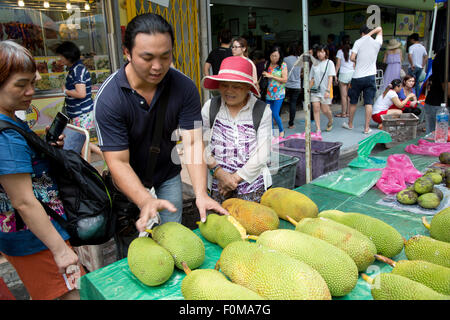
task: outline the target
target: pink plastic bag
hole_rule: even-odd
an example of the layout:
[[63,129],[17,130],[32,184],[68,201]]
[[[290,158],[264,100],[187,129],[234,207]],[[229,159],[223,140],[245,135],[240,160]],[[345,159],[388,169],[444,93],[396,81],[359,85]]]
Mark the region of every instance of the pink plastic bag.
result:
[[427,155],[434,156],[438,157],[442,152],[450,152],[450,143],[438,143],[430,142],[424,139],[419,139],[418,141],[418,145],[414,145],[412,144],[405,147],[405,151],[412,154]]
[[403,154],[393,154],[388,157],[386,166],[383,170],[380,178],[375,185],[383,192],[387,194],[393,194],[398,192],[406,188],[406,183],[412,183],[418,178],[422,176],[422,173],[415,168],[410,159],[407,155]]
[[[288,136],[287,139],[292,138],[305,139],[305,132],[301,133],[296,133]],[[311,139],[314,140],[322,140],[321,132],[317,133],[315,132],[311,132]]]

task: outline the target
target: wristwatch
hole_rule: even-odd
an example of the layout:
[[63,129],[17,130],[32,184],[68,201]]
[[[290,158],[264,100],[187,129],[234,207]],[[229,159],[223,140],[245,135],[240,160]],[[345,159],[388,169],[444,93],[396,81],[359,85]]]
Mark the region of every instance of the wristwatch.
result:
[[212,168],[210,170],[210,174],[213,175],[211,176],[215,178],[215,175],[217,171],[220,167],[221,166],[217,164]]

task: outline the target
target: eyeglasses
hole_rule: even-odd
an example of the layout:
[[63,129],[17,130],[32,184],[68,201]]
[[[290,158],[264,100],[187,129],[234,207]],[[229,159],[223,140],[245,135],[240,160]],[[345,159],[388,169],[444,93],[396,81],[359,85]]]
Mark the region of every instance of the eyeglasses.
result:
[[241,48],[244,46],[233,46],[230,48],[235,49]]

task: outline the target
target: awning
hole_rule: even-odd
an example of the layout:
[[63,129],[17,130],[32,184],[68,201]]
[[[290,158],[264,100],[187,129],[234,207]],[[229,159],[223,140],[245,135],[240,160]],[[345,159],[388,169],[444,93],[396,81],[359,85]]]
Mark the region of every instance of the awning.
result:
[[[435,0],[409,0],[405,1],[387,0],[364,0],[346,1],[344,0],[339,2],[359,4],[368,5],[376,5],[385,7],[402,8],[417,10],[433,10],[434,6]],[[447,0],[436,0],[436,2],[444,2]]]

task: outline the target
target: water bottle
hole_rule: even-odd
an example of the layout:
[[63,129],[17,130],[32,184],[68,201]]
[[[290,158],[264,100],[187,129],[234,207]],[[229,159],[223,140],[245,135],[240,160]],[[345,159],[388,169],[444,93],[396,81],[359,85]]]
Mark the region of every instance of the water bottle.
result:
[[448,132],[449,112],[444,102],[441,106],[440,110],[437,112],[436,117],[435,138],[435,142],[438,143],[446,143],[448,138]]

